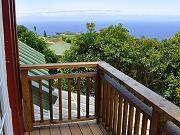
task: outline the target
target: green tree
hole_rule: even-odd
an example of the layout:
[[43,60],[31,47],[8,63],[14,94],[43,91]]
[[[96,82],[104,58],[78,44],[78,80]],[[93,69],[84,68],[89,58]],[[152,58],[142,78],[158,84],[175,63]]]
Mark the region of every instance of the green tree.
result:
[[35,25],[34,27],[34,32],[37,37],[37,29]]
[[90,32],[90,33],[95,31],[95,23],[90,22],[86,24],[86,29],[87,27],[88,32]]
[[44,31],[44,37],[47,37],[47,34],[45,30]]
[[100,60],[98,55],[100,54],[100,48],[95,44],[95,40],[97,36],[97,33],[94,31],[89,31],[86,33],[82,33],[82,34],[77,36],[76,39],[73,40],[73,44],[70,49],[70,50],[65,51],[64,55],[63,59],[64,57],[63,61],[93,61]]

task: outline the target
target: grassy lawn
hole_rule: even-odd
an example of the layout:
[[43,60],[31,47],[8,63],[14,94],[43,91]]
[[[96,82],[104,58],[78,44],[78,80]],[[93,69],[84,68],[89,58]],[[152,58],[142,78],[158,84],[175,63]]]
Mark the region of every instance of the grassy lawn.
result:
[[57,55],[63,55],[63,53],[64,51],[69,49],[71,45],[71,44],[66,43],[61,41],[55,43],[49,44],[49,49],[50,49],[56,52],[54,53]]

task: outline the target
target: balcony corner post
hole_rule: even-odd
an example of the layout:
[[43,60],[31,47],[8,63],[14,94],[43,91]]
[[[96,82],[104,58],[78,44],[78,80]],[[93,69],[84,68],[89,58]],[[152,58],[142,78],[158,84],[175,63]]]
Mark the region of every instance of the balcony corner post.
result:
[[164,116],[164,113],[161,113],[154,109],[153,108],[152,114],[152,118],[150,128],[150,135],[165,135],[165,132],[163,131],[163,127],[166,122],[167,122],[167,117]]
[[28,70],[21,70],[21,82],[22,88],[23,102],[24,118],[24,125],[25,131],[32,131],[32,118],[31,103],[31,96],[28,78]]

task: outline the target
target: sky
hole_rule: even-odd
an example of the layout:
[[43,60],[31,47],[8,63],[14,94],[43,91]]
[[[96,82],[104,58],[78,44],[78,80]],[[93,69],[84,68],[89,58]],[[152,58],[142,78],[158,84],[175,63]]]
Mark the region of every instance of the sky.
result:
[[158,18],[160,16],[166,19],[171,19],[168,17],[171,17],[176,20],[176,19],[180,19],[180,0],[87,0],[89,1],[81,0],[16,0],[16,8],[17,18],[18,20],[23,19],[23,20],[34,19],[38,19],[43,20],[49,18],[57,19],[61,20],[62,18],[65,19],[83,19],[90,18],[95,19],[99,18],[100,19],[106,18],[110,20],[111,19],[116,17],[114,16],[124,16],[125,18],[129,16],[133,16],[146,18],[148,16]]

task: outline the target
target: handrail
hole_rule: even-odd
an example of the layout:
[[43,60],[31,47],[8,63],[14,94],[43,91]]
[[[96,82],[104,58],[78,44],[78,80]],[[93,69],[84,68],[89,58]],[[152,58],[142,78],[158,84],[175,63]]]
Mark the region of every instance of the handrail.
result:
[[140,83],[136,81],[130,77],[121,72],[112,66],[105,62],[100,62],[98,65],[99,68],[106,73],[117,80],[122,82],[122,83],[130,88],[131,88],[131,92],[134,93],[143,99],[144,99],[150,103],[150,105],[157,109],[157,111],[159,111],[165,113],[165,115],[167,115],[178,123],[180,122],[180,108],[175,105],[164,98],[151,90]]
[[71,63],[57,63],[43,64],[39,64],[33,65],[35,64],[31,65],[33,64],[20,65],[20,69],[22,70],[26,70],[39,69],[49,69],[64,68],[73,68],[88,67],[97,67],[99,62],[73,62]]
[[78,73],[64,74],[49,75],[43,75],[29,76],[28,79],[33,80],[41,80],[54,79],[58,79],[56,78],[60,79],[60,78],[64,79],[67,78],[65,79],[69,78],[73,78],[84,77],[93,77],[97,76],[97,72],[87,72],[85,73]]
[[167,123],[163,126],[163,130],[165,130],[167,134],[174,135],[180,135],[180,130],[177,130],[178,127],[171,122],[170,121],[166,122]]

